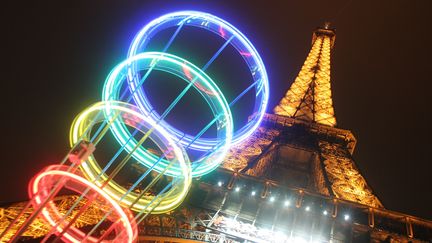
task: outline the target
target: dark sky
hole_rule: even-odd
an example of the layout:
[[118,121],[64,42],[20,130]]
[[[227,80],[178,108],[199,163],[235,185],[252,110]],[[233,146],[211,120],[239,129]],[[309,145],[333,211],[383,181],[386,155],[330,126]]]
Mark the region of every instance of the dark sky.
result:
[[430,1],[401,1],[393,0],[373,1],[289,1],[235,1],[113,1],[68,1],[68,6],[61,2],[20,2],[13,6],[2,4],[1,54],[2,68],[1,72],[2,130],[0,168],[0,203],[22,200],[26,199],[26,186],[30,178],[46,165],[58,162],[67,152],[69,127],[74,117],[85,107],[99,100],[103,82],[112,67],[125,58],[129,43],[137,31],[150,20],[169,11],[190,9],[210,12],[227,20],[242,30],[255,45],[265,62],[270,80],[271,94],[269,112],[284,94],[297,74],[309,50],[312,30],[329,19],[337,29],[336,45],[332,58],[332,89],[338,127],[351,130],[359,140],[354,156],[358,167],[386,208],[432,219],[431,138],[432,113],[431,108],[431,28],[432,18]]

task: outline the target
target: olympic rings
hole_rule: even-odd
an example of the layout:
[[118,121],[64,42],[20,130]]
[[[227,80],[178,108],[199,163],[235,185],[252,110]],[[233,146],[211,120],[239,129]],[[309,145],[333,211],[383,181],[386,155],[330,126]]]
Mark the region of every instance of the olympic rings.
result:
[[[46,202],[56,190],[57,181],[64,181],[63,186],[79,194],[90,192],[106,206],[110,207],[116,216],[107,213],[106,217],[114,223],[115,241],[132,242],[137,237],[137,226],[129,210],[123,211],[120,206],[142,213],[164,213],[173,210],[182,203],[190,189],[192,178],[209,173],[221,164],[231,145],[240,143],[255,131],[264,116],[269,96],[269,85],[266,70],[259,54],[247,38],[237,29],[226,21],[207,13],[192,11],[182,11],[164,15],[150,22],[135,37],[128,51],[128,58],[116,66],[107,77],[102,94],[102,101],[87,108],[76,117],[70,129],[70,144],[73,149],[69,157],[74,166],[78,164],[83,175],[67,172],[71,168],[62,165],[50,166],[34,177],[29,185],[29,194],[35,207],[42,208],[42,217],[50,223],[65,242],[79,242],[86,239],[90,242],[98,242],[102,240],[89,236],[74,227],[67,228],[69,223],[58,211],[55,204],[51,201]],[[177,27],[176,34],[184,25],[205,29],[226,40],[224,47],[230,43],[243,58],[251,73],[253,83],[229,104],[216,84],[205,72],[186,60],[168,53],[158,52],[142,52],[148,45],[151,38],[164,29]],[[146,167],[163,175],[174,177],[171,183],[156,196],[143,193],[139,195],[132,188],[127,189],[114,181],[113,177],[106,174],[106,169],[102,169],[92,153],[95,147],[91,139],[93,127],[99,123],[106,123],[117,141],[133,158]],[[190,88],[194,88],[204,99],[215,118],[195,136],[184,133],[165,121],[165,117]],[[156,113],[141,86],[146,77],[140,76],[143,70],[154,70],[166,72],[180,78],[188,85],[163,114]],[[249,118],[249,123],[234,131],[230,106],[251,89],[255,89],[255,101],[253,114]],[[142,147],[143,141],[148,138],[164,153],[159,157]],[[125,81],[136,105],[123,102],[120,93]],[[206,152],[204,157],[191,162],[185,149]],[[217,129],[216,138],[201,138],[207,129],[214,125]],[[133,128],[144,135],[138,142],[126,126]],[[82,147],[76,145],[84,141],[90,149],[83,152]]]
[[[139,130],[143,133],[148,133],[149,138],[163,151],[168,151],[173,154],[171,161],[164,160],[164,166],[158,165],[158,157],[139,147],[140,154],[136,156],[147,164],[156,166],[161,174],[164,168],[172,166],[178,169],[180,182],[173,185],[169,191],[160,195],[162,202],[158,205],[154,207],[150,207],[154,213],[163,213],[171,210],[178,206],[184,199],[189,189],[191,182],[191,170],[189,160],[182,148],[177,145],[163,128],[154,121],[140,113],[137,108],[130,104],[117,101],[109,101],[105,102],[99,102],[86,109],[77,116],[72,125],[70,135],[70,144],[72,146],[81,140],[79,139],[90,141],[91,127],[99,122],[103,122],[107,119],[115,128],[120,130],[122,133],[126,133],[125,123],[134,128]],[[148,210],[147,206],[152,203],[155,196],[143,196],[137,201],[138,197],[137,193],[133,192],[127,193],[127,189],[119,185],[114,180],[108,180],[108,176],[104,174],[94,156],[90,155],[86,161],[82,163],[80,167],[87,178],[93,183],[95,183],[100,187],[107,182],[107,184],[102,188],[106,193],[124,206],[130,207],[133,211],[139,211]],[[132,150],[134,146],[139,146],[134,137],[128,141],[129,136],[125,137],[119,137],[121,145],[126,145],[125,147]],[[105,117],[97,116],[100,111],[107,113]]]
[[[252,75],[253,79],[251,87],[255,87],[256,97],[254,111],[246,125],[234,132],[232,144],[237,144],[244,140],[254,132],[259,125],[265,113],[269,96],[269,83],[265,67],[261,58],[254,46],[251,43],[240,31],[229,23],[213,15],[207,13],[195,11],[181,11],[167,14],[155,19],[145,26],[135,37],[129,49],[128,57],[132,57],[136,55],[146,48],[152,38],[159,32],[165,29],[172,27],[182,28],[184,26],[191,26],[204,29],[214,33],[229,42],[235,48],[245,61]],[[138,73],[134,70],[132,65],[132,70],[129,74],[129,87],[134,94],[133,97],[137,105],[144,113],[149,114],[155,120],[159,120],[160,115],[154,112],[152,107],[145,93],[140,87],[140,79]],[[164,121],[160,122],[170,134],[182,139],[181,144],[185,146],[189,146],[193,149],[206,151],[213,148],[221,140],[199,138],[195,140],[193,136],[183,133]]]
[[[207,76],[204,72],[189,62],[179,57],[170,54],[155,52],[144,52],[131,57],[121,63],[114,68],[106,80],[102,96],[102,101],[111,101],[119,99],[120,88],[125,80],[126,76],[130,75],[131,71],[131,66],[135,67],[135,72],[151,69],[167,72],[180,78],[187,82],[191,88],[195,88],[201,95],[207,103],[214,116],[214,122],[217,128],[217,140],[220,144],[214,144],[212,148],[213,152],[209,155],[201,158],[192,163],[196,166],[192,172],[192,177],[201,176],[208,173],[221,164],[231,145],[232,138],[233,124],[231,112],[223,94],[211,78]],[[110,128],[118,142],[123,146],[131,134],[119,120],[115,120]],[[146,166],[150,168],[154,165],[154,160],[147,158],[153,155],[141,148],[139,148],[132,153],[133,157]],[[199,139],[192,137],[188,144],[184,144],[184,140],[185,135],[180,136],[178,135],[174,136],[167,131],[172,140],[179,141],[179,145],[190,146],[199,142]],[[182,172],[176,165],[166,170],[166,174],[172,176],[182,176]],[[168,163],[163,159],[154,169],[159,172],[165,169]],[[124,147],[129,153],[134,150],[136,143],[132,141]],[[155,122],[165,129],[167,125],[160,116]],[[147,119],[154,119],[151,112],[142,111],[143,115],[147,116]],[[202,149],[210,150],[210,148],[206,148],[205,144],[200,144]]]
[[[64,186],[70,190],[74,191],[81,194],[85,192],[85,188],[90,188],[91,190],[86,197],[97,196],[98,200],[102,199],[104,204],[99,209],[103,211],[113,209],[117,217],[111,214],[108,218],[114,225],[115,238],[111,241],[104,240],[103,242],[133,242],[137,235],[137,227],[132,215],[129,210],[125,209],[125,211],[119,206],[115,200],[97,186],[79,175],[68,172],[68,166],[61,166],[55,165],[48,167],[32,179],[29,186],[29,195],[35,208],[42,206],[42,202],[46,200],[51,190],[59,180],[64,180]],[[63,216],[58,210],[57,207],[53,201],[49,201],[42,210],[42,216],[52,227],[56,227],[56,234],[62,233],[69,223],[67,220],[62,220]],[[71,226],[62,234],[61,239],[66,242],[80,243],[87,237],[85,233],[73,226]],[[99,242],[100,239],[93,237],[88,237],[85,242]],[[104,207],[106,205],[109,207]]]

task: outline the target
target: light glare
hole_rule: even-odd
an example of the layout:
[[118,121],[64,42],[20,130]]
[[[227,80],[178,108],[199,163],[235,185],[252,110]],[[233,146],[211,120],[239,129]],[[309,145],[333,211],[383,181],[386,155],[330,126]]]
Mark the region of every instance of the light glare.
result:
[[350,219],[350,216],[347,214],[344,215],[344,220],[347,221]]

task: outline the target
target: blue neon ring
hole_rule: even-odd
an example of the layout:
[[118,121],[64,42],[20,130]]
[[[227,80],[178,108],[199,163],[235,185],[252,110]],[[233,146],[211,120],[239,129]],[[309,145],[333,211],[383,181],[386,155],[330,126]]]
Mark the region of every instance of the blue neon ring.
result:
[[[256,95],[254,111],[246,125],[234,132],[232,144],[237,144],[243,141],[255,131],[259,125],[265,113],[267,107],[269,96],[269,83],[265,67],[261,58],[256,50],[249,40],[237,29],[227,22],[213,15],[207,13],[195,11],[181,11],[164,15],[152,21],[139,31],[135,37],[129,49],[128,56],[131,57],[143,51],[149,43],[153,36],[162,30],[172,27],[183,25],[197,27],[208,30],[227,40],[234,36],[230,43],[240,54],[245,61],[252,75],[253,79],[252,84],[256,83],[255,87]],[[151,113],[152,119],[159,120],[160,115],[155,112],[142,88],[136,90],[139,84],[139,80],[133,74],[129,78],[129,89],[135,90],[133,98],[139,108],[146,113]],[[189,148],[202,151],[208,150],[221,142],[215,139],[199,138]],[[193,141],[193,136],[184,133],[163,121],[161,123],[165,129],[177,138],[183,137],[181,144],[186,145]]]

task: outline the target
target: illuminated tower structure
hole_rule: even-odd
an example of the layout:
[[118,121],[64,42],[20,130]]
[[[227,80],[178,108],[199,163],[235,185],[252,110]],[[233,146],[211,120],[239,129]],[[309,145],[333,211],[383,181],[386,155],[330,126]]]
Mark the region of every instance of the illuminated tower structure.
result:
[[[360,173],[353,160],[352,156],[356,143],[354,135],[348,130],[336,128],[336,121],[332,101],[330,75],[330,59],[336,36],[335,30],[326,25],[314,31],[311,50],[298,75],[286,94],[274,109],[274,114],[266,114],[259,128],[247,141],[233,148],[222,166],[217,170],[194,181],[188,197],[180,208],[168,214],[150,215],[140,226],[140,241],[146,242],[238,242],[432,242],[432,222],[405,214],[386,210]],[[0,210],[0,228],[13,218],[22,207],[20,203]],[[24,235],[29,238],[42,236],[47,231],[41,221],[35,221]],[[82,222],[78,222],[78,227],[94,224],[101,215],[88,209]],[[65,197],[58,199],[58,205],[67,205],[70,200]]]
[[233,148],[220,169],[195,181],[185,205],[171,215],[155,216],[149,219],[142,229],[143,238],[153,235],[152,240],[158,241],[168,240],[164,236],[164,220],[175,217],[182,227],[170,236],[215,242],[432,242],[432,222],[412,216],[385,209],[383,205],[360,173],[352,157],[356,143],[354,135],[348,130],[337,128],[331,93],[330,68],[331,51],[335,44],[336,32],[327,24],[322,28],[318,28],[313,32],[312,47],[298,75],[286,94],[274,109],[274,114],[266,114],[259,128],[248,140]]
[[[356,140],[351,131],[334,128],[336,123],[332,101],[330,75],[330,54],[335,42],[335,31],[327,27],[319,28],[313,34],[311,50],[298,75],[290,88],[280,102],[274,109],[274,114],[267,114],[261,132],[264,136],[258,134],[240,147],[233,153],[240,155],[229,158],[224,167],[233,170],[239,170],[246,174],[275,181],[284,185],[298,187],[324,195],[356,202],[375,207],[382,207],[381,203],[368,186],[365,180],[358,171],[352,158]],[[253,157],[243,151],[253,149],[258,158]],[[272,142],[261,149],[265,141]]]

